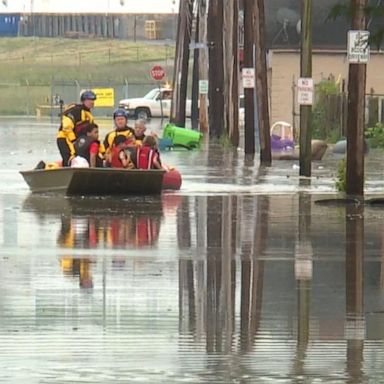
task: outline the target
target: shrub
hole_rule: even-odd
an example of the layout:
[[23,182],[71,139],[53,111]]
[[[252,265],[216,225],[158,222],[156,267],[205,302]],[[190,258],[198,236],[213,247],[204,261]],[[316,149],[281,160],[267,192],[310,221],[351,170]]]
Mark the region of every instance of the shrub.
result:
[[337,191],[342,192],[346,192],[346,160],[344,157],[339,163],[338,167],[336,183],[335,182]]
[[370,148],[384,148],[384,125],[380,123],[378,123],[373,127],[367,128],[364,133],[367,140]]
[[312,119],[311,123],[312,131],[312,138],[317,139],[326,140],[333,143],[339,140],[341,136],[340,117],[340,106],[342,102],[341,91],[340,93],[339,84],[332,78],[323,80],[315,86],[315,103],[312,112]]

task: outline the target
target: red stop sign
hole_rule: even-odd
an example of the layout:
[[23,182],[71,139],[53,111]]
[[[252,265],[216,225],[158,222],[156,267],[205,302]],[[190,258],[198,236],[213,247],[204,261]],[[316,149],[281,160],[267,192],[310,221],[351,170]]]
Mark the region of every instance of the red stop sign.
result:
[[150,72],[151,76],[153,79],[158,81],[163,79],[165,76],[165,71],[160,65],[157,65],[153,66]]

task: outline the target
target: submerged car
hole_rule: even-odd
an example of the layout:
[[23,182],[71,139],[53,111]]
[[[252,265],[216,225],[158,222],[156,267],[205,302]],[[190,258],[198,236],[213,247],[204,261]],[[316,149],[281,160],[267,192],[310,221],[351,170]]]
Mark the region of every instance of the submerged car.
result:
[[[172,96],[172,89],[168,88],[154,88],[141,98],[131,98],[120,100],[119,104],[119,108],[123,108],[130,114],[128,115],[137,119],[142,119],[146,120],[152,117],[162,117],[162,111],[165,118],[170,116]],[[191,116],[191,100],[186,100],[186,116]]]

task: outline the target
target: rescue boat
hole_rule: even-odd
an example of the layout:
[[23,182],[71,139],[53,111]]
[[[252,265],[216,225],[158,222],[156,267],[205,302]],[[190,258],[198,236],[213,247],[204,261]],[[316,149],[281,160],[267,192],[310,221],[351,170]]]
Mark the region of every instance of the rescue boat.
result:
[[162,169],[145,170],[135,169],[99,168],[84,168],[56,167],[58,168],[38,169],[20,172],[32,193],[59,192],[68,195],[115,195],[138,194],[159,194],[165,189],[179,189],[181,185],[181,174],[176,170],[167,171]]

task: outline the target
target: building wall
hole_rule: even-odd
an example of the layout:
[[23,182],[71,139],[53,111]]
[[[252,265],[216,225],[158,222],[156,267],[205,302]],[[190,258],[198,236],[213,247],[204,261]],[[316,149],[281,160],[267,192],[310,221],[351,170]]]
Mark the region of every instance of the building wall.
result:
[[[293,123],[293,102],[294,100],[296,114],[300,111],[295,98],[293,101],[293,90],[292,92],[293,80],[296,83],[300,73],[300,55],[299,51],[293,51],[276,50],[271,51],[270,62],[270,85],[271,107],[271,123],[282,120]],[[313,53],[313,76],[315,84],[332,75],[336,78],[345,79],[347,87],[348,73],[348,64],[345,52],[338,51],[334,52],[330,51],[318,51]],[[367,68],[367,85],[366,89],[369,94],[372,88],[375,93],[384,95],[384,76],[382,75],[384,66],[384,54],[380,53],[371,53],[371,58]],[[298,119],[296,119],[296,124],[298,123]]]
[[0,14],[0,36],[17,36],[18,32],[18,28],[20,19],[20,15],[14,14]]
[[[75,38],[84,37],[94,38],[95,37],[128,39],[132,40],[139,39],[154,39],[158,40],[169,39],[175,40],[177,25],[177,15],[168,15],[164,14],[160,15],[148,14],[135,15],[130,14],[125,15],[75,14],[34,14],[25,16],[20,24],[20,35],[25,36],[56,37],[71,37]],[[155,33],[148,34],[148,22],[155,21]]]
[[86,14],[90,13],[103,15],[108,14],[144,14],[149,12],[153,14],[162,14],[177,13],[179,8],[179,0],[64,0],[8,0],[6,5],[0,0],[0,12],[31,14],[34,13],[39,14],[43,13],[50,14],[69,14],[71,13]]

